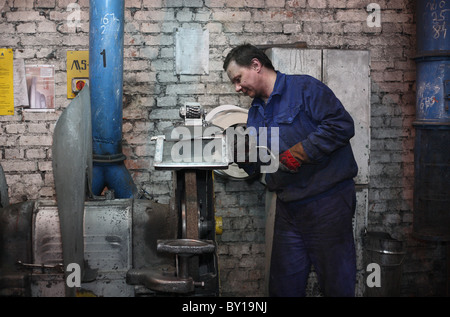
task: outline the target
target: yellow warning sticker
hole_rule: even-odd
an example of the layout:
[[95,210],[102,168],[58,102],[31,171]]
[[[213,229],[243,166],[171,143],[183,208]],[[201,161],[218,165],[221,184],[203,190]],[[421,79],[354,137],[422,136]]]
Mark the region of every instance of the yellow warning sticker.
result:
[[67,51],[67,98],[72,99],[79,93],[86,83],[89,84],[89,51]]

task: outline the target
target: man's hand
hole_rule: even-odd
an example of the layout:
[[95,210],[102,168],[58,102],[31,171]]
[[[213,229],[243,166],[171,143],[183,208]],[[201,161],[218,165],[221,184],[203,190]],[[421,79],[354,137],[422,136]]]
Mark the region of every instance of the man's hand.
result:
[[279,158],[280,166],[280,170],[290,172],[297,172],[301,166],[303,162],[308,162],[308,157],[301,143],[298,143],[292,147],[281,154],[280,154]]

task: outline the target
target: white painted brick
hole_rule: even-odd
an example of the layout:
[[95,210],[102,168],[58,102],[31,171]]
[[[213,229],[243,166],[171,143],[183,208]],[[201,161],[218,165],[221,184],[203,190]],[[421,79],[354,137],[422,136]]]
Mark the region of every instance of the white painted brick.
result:
[[173,119],[179,119],[179,109],[155,109],[153,110],[152,110],[149,116],[149,119],[153,120],[160,119],[168,119],[172,120]]
[[45,17],[40,15],[38,11],[15,11],[13,12],[6,12],[6,20],[9,22],[35,22],[44,21]]
[[194,7],[199,8],[203,6],[203,0],[183,0],[183,7]]
[[5,173],[8,172],[27,172],[36,171],[36,163],[34,162],[23,161],[15,160],[12,161],[8,160],[3,160],[2,163],[2,167]]
[[35,7],[37,8],[44,9],[55,8],[56,4],[56,0],[36,0]]
[[148,33],[157,33],[161,31],[160,25],[158,23],[144,22],[146,23],[142,23],[140,28],[141,32]]
[[251,14],[250,12],[236,11],[223,11],[221,12],[217,11],[213,13],[213,20],[216,21],[229,21],[233,22],[240,21],[249,21],[251,18]]
[[166,0],[165,2],[165,6],[168,7],[183,7],[184,3],[183,2],[185,1],[181,0]]
[[23,149],[13,148],[6,148],[5,151],[5,159],[19,159],[24,158],[24,151]]
[[12,24],[4,23],[0,23],[0,28],[2,31],[2,33],[15,33],[16,31],[15,26]]
[[283,31],[283,27],[282,23],[273,22],[271,23],[265,23],[264,26],[264,32],[267,33],[280,33]]
[[47,133],[48,131],[48,127],[47,129],[46,123],[32,123],[28,124],[28,132],[30,133],[34,133],[38,134],[43,133]]
[[[20,1],[14,2],[14,7],[18,9],[26,9],[33,8],[33,5],[35,0],[24,0]],[[2,1],[3,4],[5,4],[5,1]],[[0,9],[2,9],[1,7]]]
[[37,32],[49,33],[53,33],[56,32],[56,25],[54,22],[50,21],[42,21],[44,22],[39,22],[37,25]]
[[[129,0],[125,1],[125,8],[141,8],[142,2],[141,0]],[[155,2],[159,2],[157,1],[152,1]]]
[[253,16],[254,21],[263,21],[267,22],[268,21],[272,22],[277,21],[292,22],[293,20],[294,13],[292,11],[286,10],[281,10],[277,11],[256,11]]
[[308,0],[308,5],[312,8],[326,8],[327,6],[327,0]]
[[163,96],[165,97],[161,97],[157,98],[156,103],[157,106],[160,107],[172,107],[176,106],[177,102],[177,100],[176,96]]
[[253,23],[245,23],[244,27],[244,31],[246,32],[253,33],[259,33],[263,32],[264,27],[263,23],[255,23],[251,22]]
[[29,23],[23,23],[18,25],[17,28],[17,32],[22,33],[36,33],[36,23],[32,22],[27,22]]
[[205,92],[205,85],[201,84],[179,84],[175,85],[171,84],[167,86],[166,90],[166,94],[169,95],[179,95],[204,94]]
[[283,32],[287,34],[296,34],[302,31],[302,25],[298,23],[289,23],[287,24],[283,24]]
[[161,27],[161,31],[164,33],[171,33],[175,32],[175,30],[181,25],[178,22],[174,21],[172,22],[163,22]]
[[194,20],[194,21],[201,22],[207,22],[210,20],[211,12],[210,10],[200,10],[196,12],[195,11]]
[[46,158],[46,151],[43,149],[27,149],[26,152],[26,158],[29,159],[42,159]]
[[223,26],[223,31],[226,32],[233,32],[231,33],[238,32],[242,32],[244,24],[242,22],[236,23],[232,22],[234,23],[224,23]]
[[161,0],[143,0],[142,3],[145,8],[161,8],[163,5],[163,1]]
[[19,140],[19,144],[22,146],[51,146],[53,140],[52,136],[46,135],[22,135]]
[[172,11],[166,10],[162,10],[154,11],[156,10],[152,10],[150,11],[137,11],[134,16],[134,19],[138,21],[167,21],[174,20],[174,12]]
[[[265,8],[265,1],[263,0],[245,0],[244,2],[244,6],[250,8]],[[284,0],[280,0],[280,5],[283,5]]]
[[38,170],[41,171],[52,171],[52,162],[50,161],[41,161],[39,162],[38,163]]
[[13,47],[17,46],[20,41],[21,40],[19,36],[15,36],[14,35],[10,36],[4,36],[0,37],[0,47]]
[[184,9],[178,12],[177,12],[176,16],[176,20],[180,22],[192,21],[193,19],[193,12],[187,9]]
[[209,8],[212,7],[218,8],[222,8],[226,7],[227,0],[205,0],[205,6]]
[[6,132],[6,133],[15,134],[21,134],[25,132],[26,128],[27,127],[23,124],[10,124],[5,126]]

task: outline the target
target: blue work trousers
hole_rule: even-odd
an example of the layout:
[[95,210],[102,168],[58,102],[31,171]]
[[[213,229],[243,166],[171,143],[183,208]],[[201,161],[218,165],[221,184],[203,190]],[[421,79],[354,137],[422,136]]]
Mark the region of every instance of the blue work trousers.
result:
[[345,297],[355,296],[356,270],[356,258],[352,222],[356,206],[355,185],[352,183],[329,195],[307,203],[295,202],[283,202],[277,198],[270,272],[269,291],[269,296],[288,297],[297,297],[306,296],[306,287],[312,264],[316,271],[320,288],[324,296]]

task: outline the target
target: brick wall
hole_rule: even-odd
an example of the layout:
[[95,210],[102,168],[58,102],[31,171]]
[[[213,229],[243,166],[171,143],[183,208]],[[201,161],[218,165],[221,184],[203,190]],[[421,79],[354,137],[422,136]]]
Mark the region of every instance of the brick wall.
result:
[[[413,182],[413,158],[415,102],[415,67],[413,59],[415,51],[414,1],[389,0],[371,1],[337,0],[230,0],[126,0],[123,143],[128,166],[137,185],[158,202],[168,203],[171,190],[171,174],[152,169],[154,146],[150,139],[178,119],[178,107],[189,101],[196,101],[208,108],[223,104],[235,104],[248,108],[250,100],[235,93],[222,69],[223,58],[233,46],[246,42],[257,44],[280,44],[304,42],[311,48],[363,49],[370,51],[372,88],[371,103],[371,146],[368,229],[386,231],[396,238],[406,241],[408,254],[404,264],[402,294],[408,296],[428,296],[441,294],[445,285],[444,247],[438,243],[422,243],[411,238]],[[25,59],[26,64],[54,64],[56,72],[56,110],[53,114],[16,111],[15,116],[0,116],[0,158],[8,183],[11,203],[35,199],[53,199],[55,195],[51,165],[52,156],[51,149],[53,128],[61,112],[70,102],[66,97],[66,50],[88,50],[89,4],[87,0],[6,0],[0,16],[0,47],[14,48],[14,57]],[[224,218],[224,234],[218,237],[222,290],[224,295],[239,296],[262,296],[264,292],[264,188],[259,182],[247,183],[216,178],[216,213]],[[200,27],[209,29],[210,39],[209,75],[199,76],[174,75],[174,30],[178,27]],[[366,6],[373,1],[381,7],[381,27],[368,27]],[[81,9],[81,25],[76,28],[67,26],[68,6],[71,2],[79,4]]]

